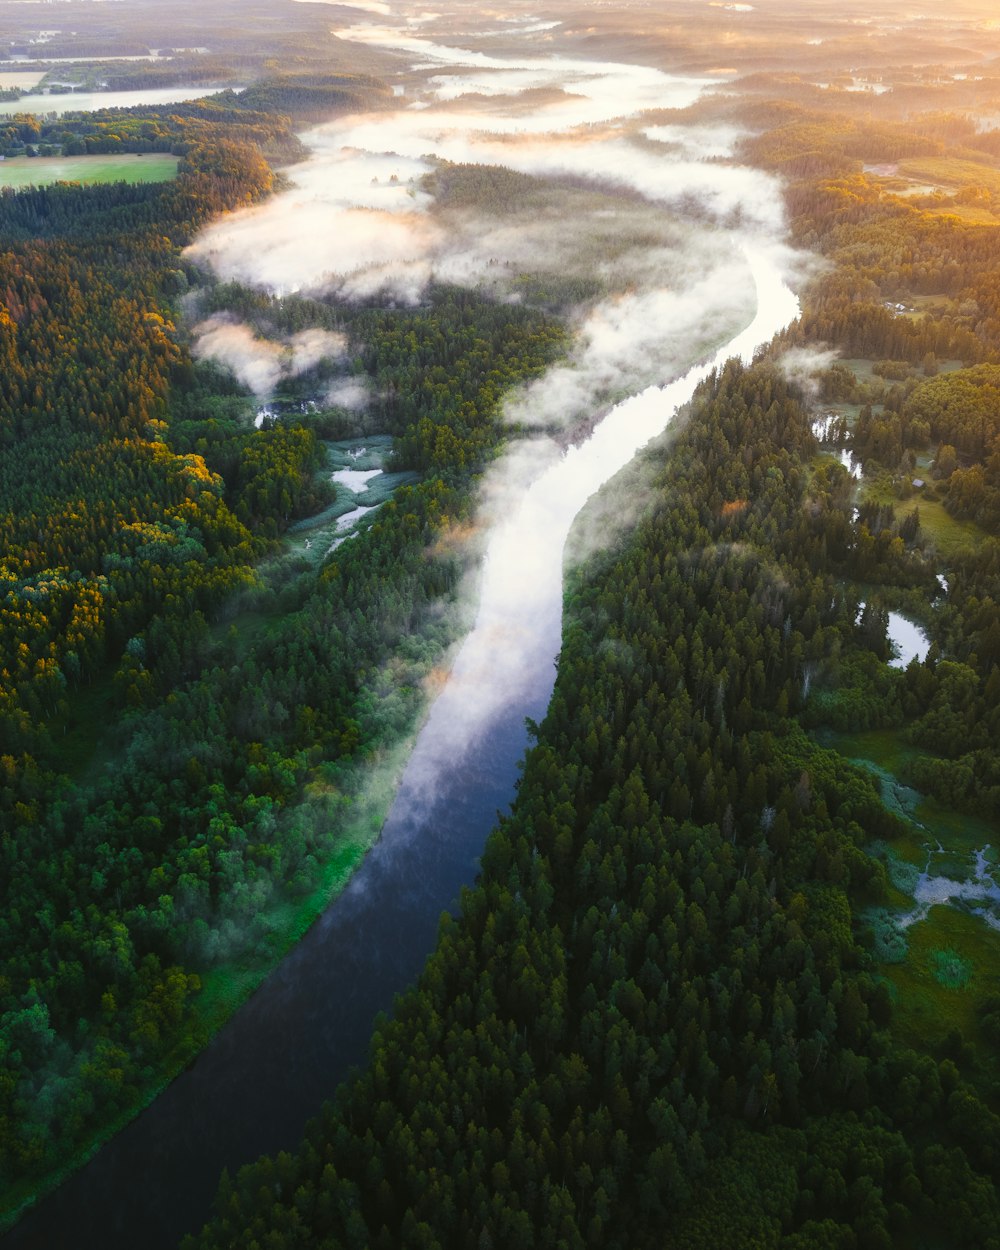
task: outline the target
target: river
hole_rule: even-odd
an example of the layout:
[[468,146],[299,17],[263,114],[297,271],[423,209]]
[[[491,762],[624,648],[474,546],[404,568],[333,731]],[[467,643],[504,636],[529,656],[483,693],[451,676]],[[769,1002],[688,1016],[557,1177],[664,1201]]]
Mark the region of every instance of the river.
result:
[[33,114],[39,117],[62,116],[68,113],[87,112],[179,103],[201,98],[226,89],[225,87],[201,84],[122,91],[47,93],[25,94],[17,100],[0,102],[0,116],[11,116],[15,114]]
[[[684,289],[665,285],[662,257],[646,258],[650,280],[615,295],[580,324],[581,353],[520,395],[518,415],[586,410],[613,387],[655,375],[669,383],[635,386],[636,394],[610,407],[583,444],[561,451],[552,439],[529,439],[506,464],[504,500],[487,542],[476,621],[421,731],[382,834],[343,893],[196,1061],[140,1116],[3,1239],[4,1248],[94,1247],[163,1250],[205,1221],[221,1170],[299,1143],[305,1121],[365,1054],[374,1016],[416,977],[435,940],[439,916],[474,878],[481,849],[499,811],[509,807],[527,740],[525,718],[542,719],[553,687],[561,628],[563,547],[572,522],[585,501],[660,431],[712,367],[735,354],[747,358],[797,314],[797,302],[783,280],[779,213],[768,199],[774,184],[724,165],[700,165],[686,151],[657,169],[646,144],[634,147],[617,131],[580,142],[576,126],[619,115],[630,102],[641,108],[695,97],[704,87],[643,68],[496,56],[473,53],[379,30],[372,40],[401,39],[430,66],[430,108],[378,118],[355,118],[312,134],[315,157],[300,179],[320,201],[315,221],[359,214],[359,205],[345,202],[347,178],[325,193],[318,172],[324,160],[346,173],[357,160],[353,187],[371,187],[371,171],[418,160],[435,100],[484,73],[504,74],[504,90],[517,93],[571,74],[575,93],[558,120],[518,108],[517,122],[546,141],[500,145],[509,164],[531,170],[574,170],[581,176],[609,176],[663,205],[702,187],[715,221],[686,235],[707,274],[687,278]],[[399,231],[371,253],[361,276],[367,284],[396,285],[397,297],[443,270],[478,278],[473,237],[445,241],[433,222],[418,223],[419,193],[400,203],[395,184],[373,212],[406,216],[406,254]],[[289,247],[278,203],[229,219],[205,238],[221,272],[235,272],[244,261],[246,242],[257,229],[259,280],[273,287],[303,287],[298,250]],[[470,124],[449,113],[447,133],[439,116],[430,123],[440,150],[474,149],[478,161],[498,143],[496,133],[473,140]],[[309,272],[329,271],[331,286],[359,279],[359,270],[337,269],[337,241],[323,240]],[[742,207],[738,232],[723,225],[734,208]],[[621,101],[632,68],[636,99]],[[497,106],[498,130],[515,115]],[[260,246],[260,229],[271,231],[272,251]],[[550,137],[571,119],[565,143]],[[715,339],[708,357],[696,347]]]

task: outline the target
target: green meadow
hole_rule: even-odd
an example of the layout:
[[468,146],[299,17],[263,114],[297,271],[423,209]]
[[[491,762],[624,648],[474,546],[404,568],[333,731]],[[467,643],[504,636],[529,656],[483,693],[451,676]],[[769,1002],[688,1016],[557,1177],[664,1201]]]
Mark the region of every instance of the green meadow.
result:
[[890,885],[882,904],[861,915],[873,934],[873,953],[878,973],[889,982],[894,1003],[893,1028],[904,1044],[930,1048],[961,1062],[968,1076],[994,1081],[1000,1073],[999,1055],[982,1032],[980,1020],[987,1003],[1000,990],[1000,950],[995,923],[979,912],[986,901],[953,899],[930,906],[923,915],[906,921],[918,911],[913,897],[922,871],[960,883],[975,878],[976,851],[983,851],[987,871],[995,871],[997,860],[997,830],[992,823],[954,810],[902,782],[907,764],[921,752],[904,741],[898,730],[888,729],[849,734],[820,731],[817,738],[878,776],[884,803],[906,823],[892,843],[875,842],[867,849],[886,865]]
[[123,154],[62,157],[14,157],[0,162],[0,187],[24,188],[30,186],[43,186],[62,181],[94,184],[125,181],[131,183],[168,181],[176,176],[178,158],[168,154]]

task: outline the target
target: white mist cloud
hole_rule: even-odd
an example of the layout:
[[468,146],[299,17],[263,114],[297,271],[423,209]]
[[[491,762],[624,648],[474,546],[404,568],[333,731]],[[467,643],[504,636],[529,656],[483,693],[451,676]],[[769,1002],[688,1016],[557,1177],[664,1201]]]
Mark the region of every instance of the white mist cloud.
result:
[[[381,46],[385,41],[433,56],[449,70],[429,79],[438,104],[419,99],[421,107],[339,119],[303,135],[313,155],[292,171],[295,187],[261,206],[226,216],[203,233],[190,252],[228,278],[260,283],[276,291],[312,289],[361,298],[383,291],[406,303],[418,300],[429,279],[474,283],[490,276],[486,271],[499,249],[511,263],[523,263],[524,243],[479,245],[483,231],[497,232],[496,223],[484,223],[459,240],[428,213],[433,203],[419,182],[432,168],[428,152],[453,163],[502,164],[528,174],[565,176],[627,188],[661,204],[696,208],[708,220],[743,223],[772,234],[782,226],[780,187],[775,179],[754,170],[696,159],[728,152],[737,132],[726,128],[646,127],[635,143],[616,119],[690,103],[711,80],[674,78],[655,69],[552,57],[515,61],[435,44],[414,35],[359,26],[351,32]],[[563,251],[572,243],[573,229],[564,229]],[[530,234],[522,220],[510,234]],[[662,152],[651,146],[650,138],[663,144]]]
[[528,34],[547,33],[562,25],[562,21],[552,20],[533,20],[529,18],[497,16],[497,20],[507,24],[506,28],[501,27],[496,29],[478,30],[470,30],[463,35],[467,39],[492,38],[498,36],[509,36],[512,32],[519,35]]
[[289,341],[291,359],[288,367],[290,374],[297,375],[314,367],[324,360],[335,361],[342,359],[347,351],[347,340],[346,335],[317,328],[312,328],[296,333]]
[[277,292],[337,289],[345,278],[358,277],[356,286],[360,294],[366,286],[359,276],[370,270],[393,271],[407,263],[421,262],[439,233],[433,224],[419,215],[348,209],[338,211],[331,203],[315,199],[306,202],[293,193],[288,200],[272,201],[256,210],[233,214],[212,225],[190,249],[192,255],[209,262],[224,277],[266,287]]
[[[683,127],[649,127],[644,142],[631,142],[620,119],[690,104],[713,80],[668,75],[654,68],[553,56],[501,57],[434,42],[405,29],[363,24],[350,28],[350,38],[418,55],[438,71],[429,80],[430,96],[397,111],[338,119],[303,136],[313,156],[292,170],[295,187],[263,205],[227,216],[209,228],[190,251],[228,278],[259,283],[279,292],[309,289],[362,298],[381,291],[413,303],[431,278],[474,283],[487,276],[477,230],[458,240],[427,212],[432,203],[419,181],[431,168],[428,152],[448,161],[507,165],[524,173],[599,180],[633,190],[661,204],[696,204],[706,217],[726,221],[737,218],[771,231],[782,222],[777,182],[751,170],[700,162],[695,154],[728,150],[732,136],[720,129],[685,142]],[[650,147],[649,136],[665,142],[662,154]],[[521,263],[508,244],[508,260]],[[565,230],[565,246],[572,242],[572,230]]]
[[434,82],[438,99],[452,99],[463,93],[478,93],[489,80],[488,70],[517,76],[517,90],[552,88],[569,91],[580,97],[577,114],[564,124],[585,125],[633,115],[645,109],[687,107],[712,80],[698,77],[667,74],[652,67],[556,56],[501,57],[436,42],[405,29],[361,23],[336,32],[339,36],[389,50],[409,53],[419,59],[413,69],[444,67],[472,71],[464,75],[451,74]]
[[[408,304],[418,301],[431,278],[470,285],[497,279],[496,266],[555,268],[557,254],[570,266],[580,224],[562,219],[469,221],[464,232],[427,214],[432,199],[416,185],[416,178],[433,167],[419,155],[433,150],[448,161],[504,165],[527,174],[564,176],[637,191],[653,202],[695,209],[705,220],[744,225],[773,234],[782,224],[780,189],[776,179],[748,169],[663,156],[639,146],[617,132],[555,138],[548,135],[507,136],[473,131],[467,117],[429,111],[350,119],[306,134],[315,155],[293,174],[299,186],[261,206],[231,214],[209,227],[189,251],[225,278],[260,284],[278,292],[307,289],[362,299],[383,291]],[[396,151],[372,153],[364,145],[384,144],[390,135]]]
[[749,321],[753,312],[753,282],[746,263],[732,258],[729,262],[707,267],[701,277],[690,281],[683,289],[654,289],[600,302],[579,328],[574,352],[567,363],[554,366],[512,398],[507,407],[508,418],[521,424],[545,427],[565,425],[620,397],[621,390],[636,390],[670,377],[686,362],[716,347],[720,329],[732,332]]
[[303,3],[320,3],[331,4],[341,7],[350,8],[387,17],[392,16],[392,10],[389,5],[378,0],[298,0]]
[[315,366],[325,359],[335,361],[343,358],[347,347],[346,336],[316,328],[299,332],[284,343],[258,337],[250,326],[225,313],[218,313],[193,327],[192,355],[199,360],[209,359],[230,370],[239,381],[261,399],[271,395],[282,377],[295,376]]
[[[774,239],[784,226],[778,180],[745,167],[698,159],[728,154],[740,132],[732,127],[623,126],[620,119],[692,102],[710,80],[674,77],[652,68],[551,56],[500,57],[435,42],[405,28],[361,24],[351,28],[350,37],[413,54],[432,66],[429,107],[346,117],[312,130],[303,137],[313,155],[291,173],[297,185],[263,205],[227,216],[204,232],[191,251],[225,276],[283,291],[305,289],[357,300],[382,295],[410,305],[421,300],[431,280],[492,289],[500,298],[518,298],[517,275],[602,276],[613,293],[582,317],[573,356],[527,388],[510,405],[511,416],[533,424],[560,425],[670,373],[750,318],[752,282],[730,239]],[[587,207],[586,196],[554,198],[497,216],[468,209],[437,210],[420,180],[435,167],[429,153],[445,161],[506,166],[523,173],[638,193],[646,204],[624,200],[615,209]],[[214,333],[203,350],[223,354],[261,389],[283,369],[307,367],[274,355],[274,347],[254,345],[229,327]],[[344,407],[365,402],[353,381],[337,392]],[[690,223],[682,232],[676,212],[659,214],[656,206],[680,209]],[[491,97],[470,108],[468,92]],[[788,271],[788,255],[771,257]]]
[[815,400],[819,396],[820,390],[818,375],[831,367],[840,357],[839,351],[835,349],[822,350],[804,347],[793,347],[784,352],[776,362],[789,382],[795,385],[806,395]]
[[642,132],[646,138],[679,150],[687,158],[726,158],[732,155],[736,144],[747,132],[731,126],[695,126],[657,125],[644,128]]
[[507,144],[501,149],[506,163],[524,173],[569,175],[635,190],[653,202],[689,208],[707,220],[744,226],[771,234],[781,231],[784,219],[780,182],[774,177],[745,167],[707,163],[690,159],[671,159],[647,152],[622,137],[609,137],[598,144],[590,143],[555,144],[550,140]]
[[[426,106],[344,118],[306,134],[311,158],[290,172],[298,186],[257,208],[232,215],[206,232],[193,250],[223,274],[283,291],[305,288],[360,295],[381,290],[414,302],[433,278],[513,292],[507,272],[580,276],[602,271],[615,293],[580,313],[573,353],[510,400],[508,414],[530,426],[557,426],[610,409],[586,443],[563,450],[554,439],[534,438],[514,448],[486,477],[481,516],[488,534],[476,625],[457,657],[407,769],[432,791],[442,769],[453,769],[498,710],[550,688],[560,638],[562,553],[566,535],[581,504],[668,423],[710,368],[732,353],[747,356],[796,315],[795,299],[782,282],[790,255],[774,243],[782,228],[780,185],[762,173],[696,159],[725,149],[732,137],[719,129],[689,141],[673,127],[642,128],[629,120],[648,110],[691,104],[708,80],[679,79],[642,67],[533,56],[500,58],[423,40],[413,32],[367,26],[362,33],[371,44],[404,50],[432,69]],[[417,183],[432,166],[427,153],[447,161],[505,165],[530,175],[568,175],[575,181],[638,193],[598,212],[567,193],[507,218],[468,210],[436,211]],[[357,379],[340,379],[327,392],[331,403],[361,405],[367,397]],[[613,403],[628,388],[640,392]]]
[[360,380],[353,378],[339,379],[328,388],[326,398],[328,404],[341,407],[351,411],[360,411],[367,407],[371,399],[371,394],[367,386]]
[[[589,498],[671,422],[680,406],[689,400],[699,382],[733,355],[748,361],[757,348],[798,314],[797,301],[780,276],[781,253],[776,249],[749,245],[743,252],[744,279],[752,285],[757,312],[752,321],[702,361],[664,385],[653,385],[615,405],[585,442],[560,453],[550,441],[538,439],[516,445],[485,477],[481,514],[489,526],[490,538],[483,567],[475,626],[459,652],[447,682],[436,701],[407,770],[407,783],[417,791],[431,791],[442,769],[453,770],[483,730],[505,706],[527,706],[532,693],[552,688],[552,657],[558,654],[561,624],[562,559],[565,541],[577,512]],[[673,315],[683,317],[688,310],[678,302]]]
[[221,312],[195,326],[192,353],[197,360],[209,359],[230,370],[241,383],[260,397],[270,395],[282,374],[283,348],[278,344],[257,338],[250,327]]

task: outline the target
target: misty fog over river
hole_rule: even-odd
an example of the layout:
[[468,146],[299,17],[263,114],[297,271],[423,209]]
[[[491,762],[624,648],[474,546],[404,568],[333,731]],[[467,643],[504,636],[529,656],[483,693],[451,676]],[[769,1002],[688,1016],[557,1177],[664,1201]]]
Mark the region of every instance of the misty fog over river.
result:
[[[325,915],[193,1064],[156,1102],[3,1241],[5,1246],[167,1247],[206,1218],[221,1169],[297,1144],[306,1120],[364,1054],[374,1016],[414,979],[433,944],[440,914],[475,876],[478,858],[498,810],[509,806],[527,737],[525,718],[542,719],[551,693],[560,637],[563,547],[573,519],[588,498],[662,429],[712,366],[735,354],[747,358],[797,314],[797,304],[783,277],[791,258],[782,246],[778,191],[765,175],[696,157],[728,151],[735,136],[642,118],[642,110],[676,108],[692,102],[712,82],[672,77],[650,68],[559,59],[553,25],[541,23],[547,53],[538,56],[539,22],[506,23],[503,51],[477,51],[473,31],[441,43],[427,21],[374,26],[369,15],[349,36],[406,53],[398,109],[334,121],[303,136],[313,155],[290,172],[296,184],[263,206],[228,216],[208,229],[192,251],[221,275],[273,289],[419,302],[430,280],[485,287],[502,299],[518,298],[518,274],[600,274],[608,294],[580,310],[571,356],[511,399],[510,415],[538,436],[520,440],[484,484],[483,512],[490,526],[475,623],[417,740],[382,836]],[[493,218],[473,209],[442,215],[420,180],[437,159],[506,166],[547,179],[569,178],[575,194],[527,217]],[[238,369],[252,367],[255,344],[244,327],[228,342],[212,329],[201,349]],[[604,413],[585,442],[565,450],[546,431]],[[575,192],[590,181],[602,194],[592,200]],[[622,192],[620,208],[609,207],[608,187]]]

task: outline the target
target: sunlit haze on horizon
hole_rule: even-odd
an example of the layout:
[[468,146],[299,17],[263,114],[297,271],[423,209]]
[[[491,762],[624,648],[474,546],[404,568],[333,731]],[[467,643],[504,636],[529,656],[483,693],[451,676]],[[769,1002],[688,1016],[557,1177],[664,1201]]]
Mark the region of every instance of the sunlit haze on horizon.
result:
[[[448,42],[419,33],[424,23],[374,23],[367,14],[337,34],[404,54],[398,103],[394,109],[338,118],[303,135],[309,158],[289,171],[293,186],[264,204],[226,217],[207,229],[190,252],[222,276],[282,292],[301,290],[349,299],[386,298],[410,305],[422,300],[431,281],[486,288],[502,299],[517,299],[517,274],[604,275],[610,294],[579,310],[570,356],[509,399],[508,410],[523,428],[552,429],[597,416],[624,393],[642,392],[611,410],[584,446],[564,452],[544,437],[515,447],[485,481],[482,508],[493,533],[479,590],[479,615],[409,769],[432,789],[434,776],[517,691],[546,681],[559,640],[562,547],[574,516],[589,496],[655,434],[708,370],[711,357],[750,352],[795,315],[796,301],[780,278],[792,256],[782,245],[783,217],[777,185],[771,177],[727,161],[740,134],[735,128],[675,125],[663,120],[718,84],[709,77],[676,76],[651,67],[562,56],[547,42],[540,56],[532,32],[554,28],[531,15],[505,24],[503,50],[479,51],[469,36]],[[552,195],[530,211],[451,210],[436,204],[431,176],[442,162],[502,166],[538,178]],[[200,328],[202,351],[247,349],[254,350],[247,327],[214,324]],[[274,346],[264,346],[263,368],[277,368]]]

